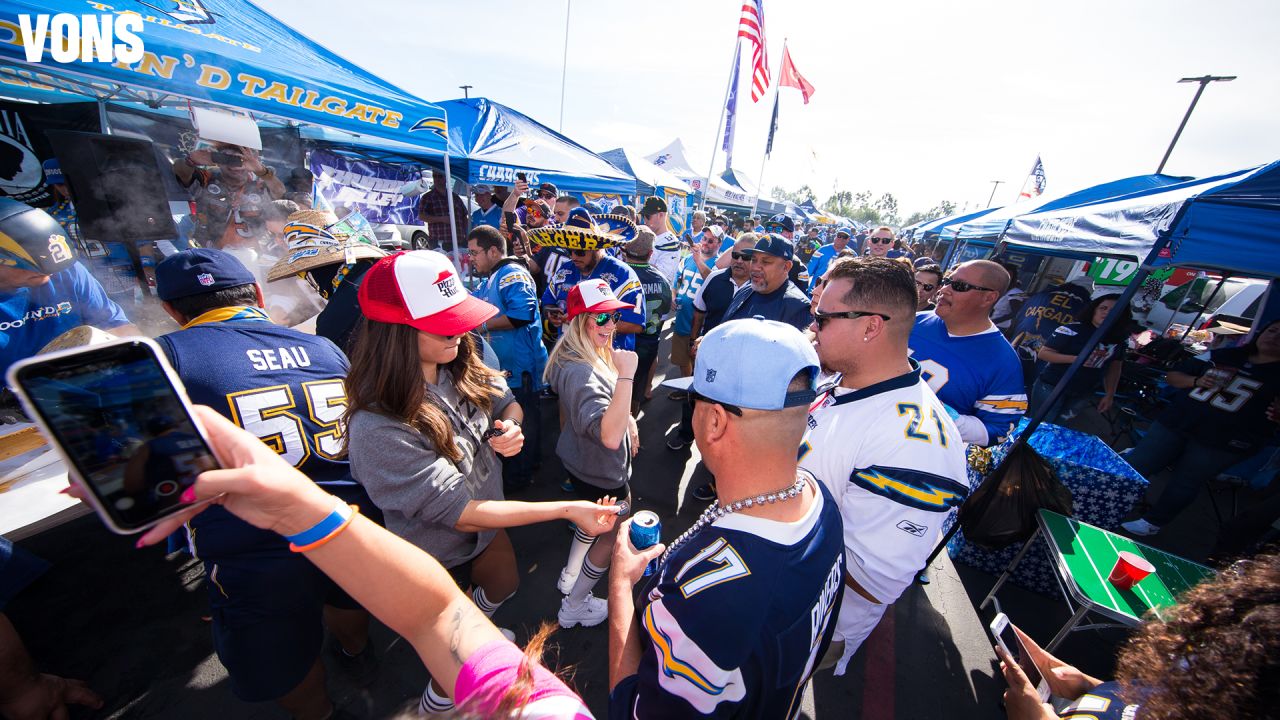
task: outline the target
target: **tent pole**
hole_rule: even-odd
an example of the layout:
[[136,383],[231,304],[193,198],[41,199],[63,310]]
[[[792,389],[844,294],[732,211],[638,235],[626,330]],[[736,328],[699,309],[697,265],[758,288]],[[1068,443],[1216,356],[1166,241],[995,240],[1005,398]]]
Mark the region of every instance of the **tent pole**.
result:
[[[1018,435],[1000,463],[990,470],[988,477],[996,474],[1019,447],[1026,445],[1049,411],[1065,393],[1074,376],[1088,359],[1093,350],[1117,321],[1121,313],[1111,311],[1079,351],[1076,359],[1067,369],[1041,408],[1031,416],[1025,429]],[[1116,302],[1113,308],[1127,308],[1149,274],[1156,269],[1153,264],[1159,257],[1160,253],[1172,243],[1167,233],[1159,238],[1140,267],[1136,275]],[[917,578],[922,583],[928,583],[924,573],[960,529],[960,521],[957,514],[956,521],[934,548]],[[1183,208],[1176,214],[1170,228],[1176,227],[1186,208],[1185,203]]]
[[720,133],[724,126],[727,110],[727,105],[734,77],[734,66],[739,60],[741,39],[735,39],[733,57],[730,65],[724,100],[722,104],[722,110],[713,141],[711,160],[698,210],[704,210],[709,192],[711,178],[714,172],[716,153],[718,146],[721,141]]
[[[452,239],[452,253],[454,262],[458,272],[462,273],[462,263],[457,234],[457,228],[452,189],[452,179],[450,161],[447,146],[444,155],[444,166],[446,178],[445,194],[448,210],[448,214],[450,225],[450,235]],[[448,136],[448,129],[446,124],[446,139]]]

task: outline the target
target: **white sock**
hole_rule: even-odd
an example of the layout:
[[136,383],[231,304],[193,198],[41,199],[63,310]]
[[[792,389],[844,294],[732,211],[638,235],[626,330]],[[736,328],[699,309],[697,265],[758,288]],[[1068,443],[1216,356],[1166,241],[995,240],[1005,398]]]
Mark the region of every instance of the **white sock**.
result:
[[475,586],[472,591],[471,596],[474,603],[487,617],[491,619],[495,613],[510,596],[494,602],[489,599],[483,588],[479,586]]
[[575,533],[569,551],[566,567],[570,573],[578,573],[585,563],[587,554],[596,539],[575,527]]
[[576,606],[583,603],[601,577],[608,571],[607,563],[604,568],[596,567],[588,558],[584,558],[583,569],[568,596],[570,604]]
[[449,698],[436,692],[433,684],[429,682],[421,697],[419,709],[419,714],[433,714],[446,712],[453,709],[454,705],[453,701]]

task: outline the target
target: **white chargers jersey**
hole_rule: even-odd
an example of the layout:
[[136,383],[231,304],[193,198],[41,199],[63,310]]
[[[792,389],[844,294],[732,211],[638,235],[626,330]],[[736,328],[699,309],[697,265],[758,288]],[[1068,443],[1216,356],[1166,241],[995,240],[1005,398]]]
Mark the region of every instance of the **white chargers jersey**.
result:
[[842,511],[847,572],[881,603],[892,603],[918,574],[935,545],[946,514],[963,502],[969,492],[965,443],[941,402],[922,378],[919,366],[911,360],[911,372],[860,390],[837,388],[834,382],[811,406],[806,435],[800,450],[800,465],[828,488]]

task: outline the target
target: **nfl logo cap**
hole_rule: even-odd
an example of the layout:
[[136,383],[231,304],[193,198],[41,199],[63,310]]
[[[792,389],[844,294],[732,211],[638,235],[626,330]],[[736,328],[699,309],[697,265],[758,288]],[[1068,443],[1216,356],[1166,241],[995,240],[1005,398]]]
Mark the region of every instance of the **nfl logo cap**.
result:
[[582,282],[570,289],[567,298],[566,316],[570,319],[585,312],[599,313],[620,309],[633,308],[630,304],[618,300],[606,281],[602,279],[592,279]]
[[[819,362],[816,352],[806,337],[793,326],[758,316],[722,323],[706,334],[699,345],[693,376],[666,381],[664,385],[693,392],[715,401],[747,409],[774,410],[807,405],[815,399]],[[805,391],[788,392],[791,379],[804,370],[809,371],[809,380]]]
[[395,253],[379,260],[366,273],[358,293],[361,310],[368,319],[391,324],[404,324],[429,333],[445,336],[453,336],[468,332],[498,314],[498,308],[470,295],[458,276],[453,264],[445,255],[435,251],[420,250]]
[[239,259],[224,251],[208,248],[196,248],[179,252],[166,258],[155,267],[157,296],[164,301],[217,291],[223,289],[257,283],[256,278]]

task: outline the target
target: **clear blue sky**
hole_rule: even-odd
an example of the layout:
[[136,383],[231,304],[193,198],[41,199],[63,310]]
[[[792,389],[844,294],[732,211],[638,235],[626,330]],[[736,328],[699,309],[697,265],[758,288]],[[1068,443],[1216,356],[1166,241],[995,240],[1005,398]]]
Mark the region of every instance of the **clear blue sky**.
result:
[[[796,66],[818,90],[807,107],[796,90],[784,90],[779,136],[764,176],[764,187],[811,185],[823,200],[833,188],[895,193],[904,216],[945,199],[983,207],[994,179],[1004,180],[995,203],[1012,201],[1038,153],[1042,156],[1051,193],[1154,170],[1196,87],[1176,84],[1180,76],[1239,75],[1239,80],[1208,88],[1165,172],[1203,176],[1280,159],[1280,56],[1274,35],[1280,24],[1280,3],[1271,1],[1113,0],[1066,3],[921,0],[871,3],[764,0],[770,57],[774,73],[787,37]],[[737,0],[654,0],[645,3],[577,0],[571,6],[563,132],[597,152],[622,145],[645,156],[681,136],[698,168],[707,165],[722,103],[741,2]],[[463,2],[431,0],[258,0],[263,8],[345,57],[428,101],[461,97],[461,84],[558,128],[567,0]],[[759,174],[770,105],[750,103],[745,67],[734,165],[752,179]]]

